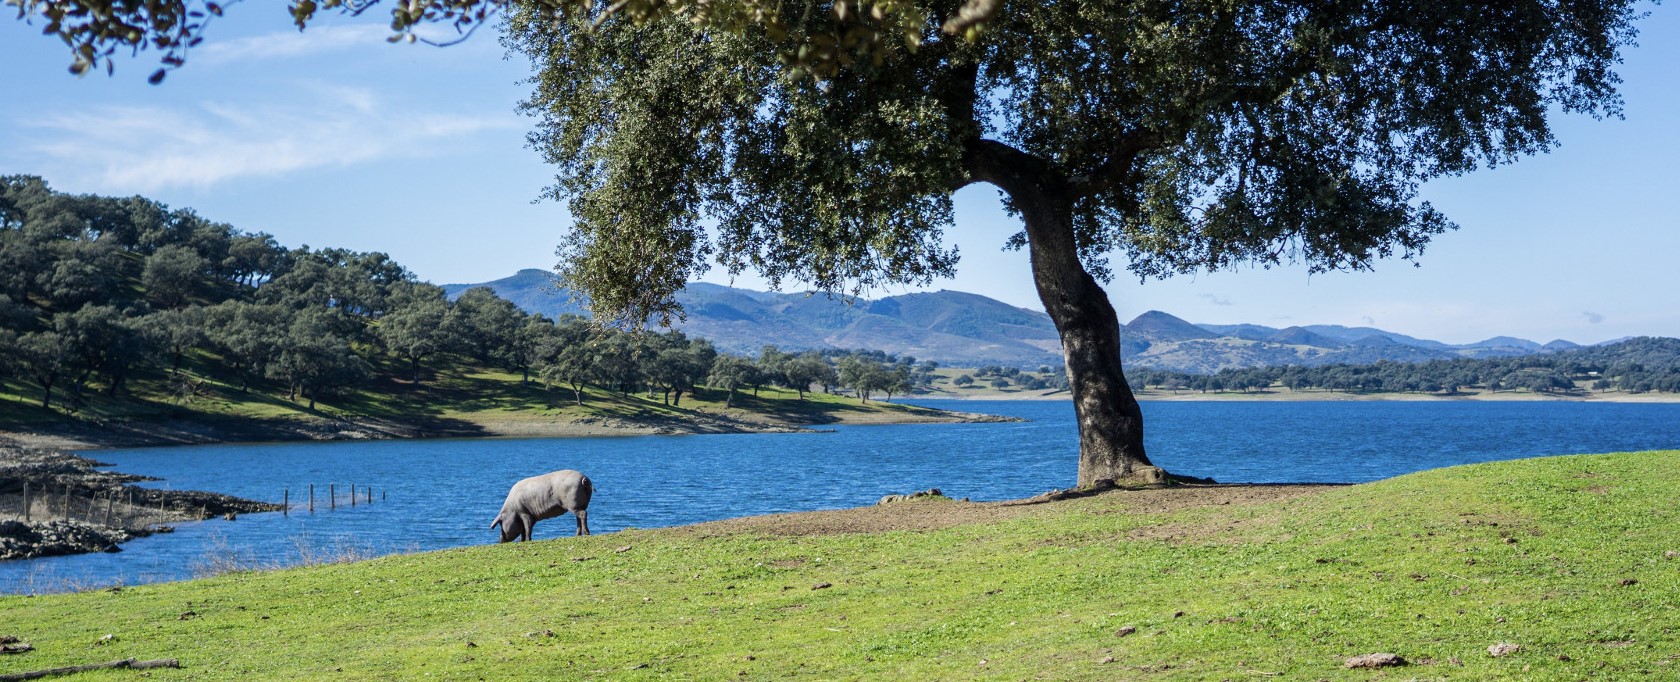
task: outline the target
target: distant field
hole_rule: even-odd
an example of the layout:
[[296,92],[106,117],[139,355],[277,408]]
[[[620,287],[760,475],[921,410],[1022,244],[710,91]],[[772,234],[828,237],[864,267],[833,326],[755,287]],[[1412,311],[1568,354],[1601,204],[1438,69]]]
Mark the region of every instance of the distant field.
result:
[[728,408],[725,390],[704,388],[682,394],[678,405],[666,405],[659,393],[622,393],[585,386],[583,405],[577,405],[570,387],[549,387],[537,382],[522,383],[519,374],[470,368],[439,373],[418,384],[389,379],[378,380],[338,397],[320,400],[312,410],[305,399],[291,400],[267,390],[240,391],[237,386],[198,378],[190,394],[162,376],[134,379],[121,399],[88,392],[75,416],[39,407],[38,387],[0,382],[0,430],[19,432],[51,431],[94,432],[118,427],[143,433],[179,422],[204,423],[236,438],[241,433],[269,434],[285,428],[308,434],[314,430],[346,429],[368,435],[400,436],[415,435],[582,435],[633,432],[709,432],[772,429],[824,423],[948,421],[958,418],[938,411],[875,400],[865,403],[850,397],[808,391],[802,398],[794,391],[769,387],[739,391]]
[[[1450,395],[1415,392],[1350,392],[1313,389],[1296,391],[1277,385],[1258,391],[1224,390],[1215,391],[1144,389],[1133,386],[1134,393],[1141,400],[1256,400],[1260,401],[1387,400],[1456,400],[1505,401],[1549,400],[1617,402],[1680,402],[1680,393],[1655,392],[1631,393],[1620,391],[1591,391],[1587,382],[1578,382],[1579,395],[1538,393],[1522,388],[1491,392],[1483,390],[1468,391]],[[1072,398],[1068,391],[1027,389],[1014,384],[999,389],[991,385],[992,378],[976,378],[971,385],[955,386],[955,378],[964,375],[974,376],[976,368],[941,367],[936,371],[937,379],[932,390],[911,397],[920,398],[993,400],[1064,400]]]
[[[31,653],[0,657],[0,674],[117,659],[177,658],[182,669],[150,671],[153,679],[959,679],[1603,679],[1672,678],[1680,664],[1680,491],[1680,451],[1527,459],[1428,471],[1370,484],[1335,488],[1221,487],[1135,491],[1020,506],[933,501],[388,557],[376,560],[65,595],[0,598],[0,633],[34,645]],[[1347,670],[1348,657],[1379,652],[1398,654],[1408,665],[1385,671]],[[132,673],[95,673],[77,679],[131,679]],[[1489,655],[1501,643],[1512,653]]]

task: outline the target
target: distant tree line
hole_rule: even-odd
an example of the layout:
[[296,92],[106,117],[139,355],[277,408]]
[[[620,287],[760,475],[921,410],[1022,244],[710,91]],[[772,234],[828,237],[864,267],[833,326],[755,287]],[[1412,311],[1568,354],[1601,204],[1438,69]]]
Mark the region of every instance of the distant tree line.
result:
[[634,333],[597,326],[571,315],[556,320],[526,312],[484,287],[469,289],[451,302],[441,287],[422,282],[386,254],[280,246],[270,234],[251,234],[142,197],[116,198],[55,192],[38,176],[0,176],[0,375],[35,385],[41,405],[76,413],[92,390],[123,398],[132,376],[149,372],[185,400],[213,378],[243,391],[264,390],[314,404],[380,381],[417,387],[443,367],[493,367],[566,390],[582,405],[588,387],[628,394],[643,390],[674,406],[700,385],[727,391],[731,406],[738,391],[774,384],[799,391],[851,389],[864,401],[879,393],[890,398],[929,384],[936,365],[874,351],[811,351],[795,354],[767,346],[756,359],[719,353],[709,341],[677,333]]
[[974,372],[960,375],[952,382],[959,387],[966,387],[981,383],[1000,390],[1012,387],[1032,391],[1068,391],[1068,379],[1064,370],[1044,365],[1039,367],[1035,373],[1015,367],[1005,367],[994,365],[978,367]]
[[1523,389],[1539,393],[1567,394],[1585,390],[1635,392],[1680,392],[1680,339],[1641,337],[1613,344],[1573,349],[1556,353],[1497,358],[1441,360],[1418,363],[1381,361],[1367,365],[1280,366],[1222,370],[1210,375],[1141,368],[1128,369],[1127,378],[1136,385],[1175,391],[1253,391],[1275,386],[1298,390],[1451,394],[1469,391],[1499,391]]

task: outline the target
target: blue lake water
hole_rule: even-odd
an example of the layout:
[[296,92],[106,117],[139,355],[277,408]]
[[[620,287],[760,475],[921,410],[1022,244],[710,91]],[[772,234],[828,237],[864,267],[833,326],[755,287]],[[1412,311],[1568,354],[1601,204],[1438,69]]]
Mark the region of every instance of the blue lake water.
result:
[[[496,541],[489,527],[510,485],[519,478],[568,467],[586,472],[596,487],[588,518],[595,533],[676,525],[744,515],[870,505],[882,495],[938,487],[951,496],[990,500],[1021,498],[1074,483],[1077,445],[1071,402],[912,401],[933,406],[1024,417],[1019,423],[841,426],[831,433],[249,444],[112,450],[88,453],[121,471],[158,477],[157,487],[207,490],[278,502],[289,487],[294,512],[243,515],[237,520],[179,524],[177,531],[128,542],[121,553],[0,562],[0,593],[23,593],[190,578],[216,556],[263,567],[289,564],[308,554],[412,552]],[[1441,466],[1544,455],[1680,448],[1680,404],[1592,404],[1568,402],[1153,402],[1144,404],[1150,458],[1170,471],[1231,482],[1363,482]],[[325,501],[327,485],[374,487],[375,502],[328,511]],[[569,516],[538,523],[536,539],[571,535],[575,524]],[[297,507],[312,482],[319,498],[314,514]]]

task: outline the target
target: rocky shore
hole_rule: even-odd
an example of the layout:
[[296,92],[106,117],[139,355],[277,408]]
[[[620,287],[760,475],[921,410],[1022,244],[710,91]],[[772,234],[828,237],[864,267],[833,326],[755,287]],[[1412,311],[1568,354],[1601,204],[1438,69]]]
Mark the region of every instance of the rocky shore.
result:
[[99,469],[107,464],[67,452],[27,447],[10,440],[0,440],[0,560],[119,550],[118,544],[134,538],[170,530],[171,523],[251,512],[280,510],[278,505],[200,491],[168,491],[133,485],[151,478]]

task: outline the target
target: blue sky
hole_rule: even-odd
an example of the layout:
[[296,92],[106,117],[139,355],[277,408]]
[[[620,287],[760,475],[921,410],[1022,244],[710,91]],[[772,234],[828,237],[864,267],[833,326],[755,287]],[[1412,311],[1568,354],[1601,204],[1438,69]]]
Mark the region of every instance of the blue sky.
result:
[[[561,205],[535,201],[552,174],[523,142],[531,123],[514,111],[530,69],[522,59],[509,59],[489,32],[450,48],[386,44],[383,22],[330,19],[304,33],[291,30],[282,3],[234,4],[198,50],[159,87],[146,84],[157,55],[118,59],[116,76],[71,77],[62,44],[7,16],[0,26],[0,174],[42,174],[60,191],[147,196],[250,231],[269,232],[284,244],[385,251],[426,280],[439,283],[483,281],[554,264],[553,249],[570,219]],[[1448,342],[1469,342],[1496,335],[1589,343],[1631,335],[1680,336],[1680,186],[1680,12],[1672,5],[1653,7],[1622,67],[1625,119],[1597,121],[1578,116],[1553,119],[1562,146],[1550,154],[1429,184],[1422,194],[1463,228],[1437,238],[1417,267],[1399,260],[1379,263],[1376,271],[1308,276],[1304,267],[1241,270],[1145,282],[1122,276],[1108,286],[1123,321],[1152,308],[1204,323],[1369,325]],[[1016,229],[989,187],[970,187],[957,196],[957,225],[948,235],[964,254],[957,277],[929,287],[975,292],[1039,310],[1024,253],[999,250]],[[713,271],[705,279],[729,284],[725,272]],[[734,284],[762,289],[750,275]]]

